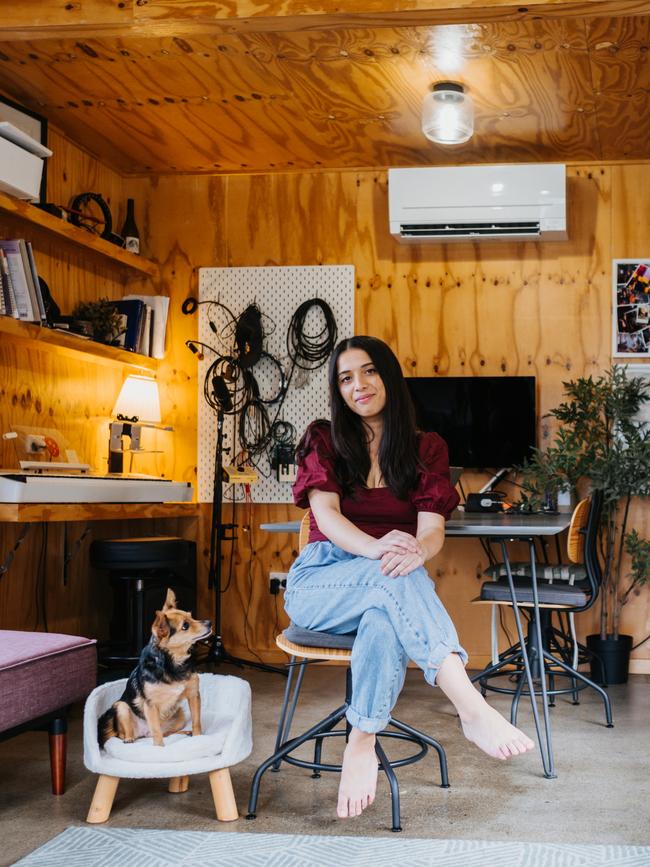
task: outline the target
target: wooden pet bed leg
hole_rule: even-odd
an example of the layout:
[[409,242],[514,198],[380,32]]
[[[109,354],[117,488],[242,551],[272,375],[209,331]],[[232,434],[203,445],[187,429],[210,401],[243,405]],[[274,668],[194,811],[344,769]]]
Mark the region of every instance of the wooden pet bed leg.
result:
[[86,821],[89,823],[102,823],[108,820],[120,778],[100,774],[95,790]]
[[183,793],[187,791],[189,787],[189,776],[181,776],[174,778],[170,778],[169,782],[168,791],[171,793]]
[[209,777],[217,818],[220,821],[233,821],[239,818],[237,807],[228,767],[210,772]]

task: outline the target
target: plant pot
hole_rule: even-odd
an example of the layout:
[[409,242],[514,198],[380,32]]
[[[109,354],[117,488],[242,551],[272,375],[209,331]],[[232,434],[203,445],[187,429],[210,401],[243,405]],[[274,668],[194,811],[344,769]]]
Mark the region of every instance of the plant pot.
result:
[[599,634],[587,635],[586,642],[587,649],[594,655],[590,658],[591,678],[594,682],[602,684],[618,684],[627,683],[630,652],[632,648],[632,635],[619,635],[618,639],[614,639],[612,635],[607,635],[606,639],[602,640]]

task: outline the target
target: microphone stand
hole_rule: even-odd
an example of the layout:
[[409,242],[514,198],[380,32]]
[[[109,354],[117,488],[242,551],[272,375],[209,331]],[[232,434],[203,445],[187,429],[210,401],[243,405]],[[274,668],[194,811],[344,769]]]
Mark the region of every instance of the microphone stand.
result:
[[217,432],[214,469],[209,564],[208,588],[215,591],[215,610],[214,633],[206,661],[213,664],[231,663],[241,667],[246,666],[267,672],[276,673],[286,676],[288,672],[283,669],[262,663],[233,656],[225,648],[222,636],[222,624],[221,549],[223,540],[235,542],[236,536],[232,533],[227,535],[228,531],[233,531],[237,525],[232,523],[222,523],[223,491],[222,487],[223,475],[223,431],[225,411],[221,401],[217,413]]

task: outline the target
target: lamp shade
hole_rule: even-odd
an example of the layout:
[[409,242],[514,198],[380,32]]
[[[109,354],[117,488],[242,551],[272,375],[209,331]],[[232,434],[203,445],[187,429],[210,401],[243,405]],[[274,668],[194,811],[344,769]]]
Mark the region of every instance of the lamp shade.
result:
[[135,375],[129,375],[123,384],[113,410],[113,416],[121,415],[130,418],[134,417],[141,421],[159,423],[161,419],[160,403],[158,385],[154,379],[147,377]]
[[452,145],[467,142],[473,134],[474,128],[474,117],[473,102],[464,89],[462,85],[450,82],[444,82],[434,85],[433,90],[424,96],[422,108],[422,130],[425,136],[430,140],[443,145]]

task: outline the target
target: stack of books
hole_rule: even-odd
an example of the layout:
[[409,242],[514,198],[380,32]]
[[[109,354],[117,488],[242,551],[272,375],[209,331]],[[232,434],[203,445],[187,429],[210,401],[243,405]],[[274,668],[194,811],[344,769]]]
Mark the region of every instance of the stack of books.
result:
[[31,243],[22,239],[0,240],[0,314],[28,322],[42,323],[46,321],[46,313]]
[[126,295],[123,299],[112,302],[121,315],[123,320],[120,336],[115,344],[133,352],[159,359],[164,357],[166,327],[169,303],[169,298],[165,296],[151,295]]

